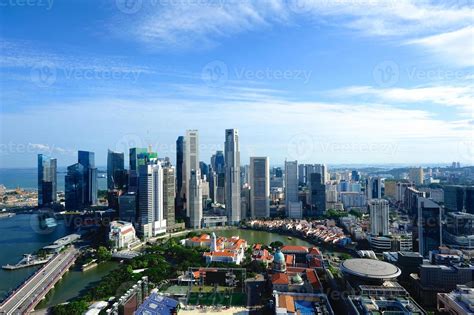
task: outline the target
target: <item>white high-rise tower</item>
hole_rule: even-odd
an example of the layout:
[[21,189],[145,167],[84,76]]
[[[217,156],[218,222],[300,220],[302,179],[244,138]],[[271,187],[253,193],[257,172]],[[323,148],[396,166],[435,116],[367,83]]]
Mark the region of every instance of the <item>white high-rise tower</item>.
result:
[[387,200],[381,199],[373,199],[369,201],[370,219],[370,231],[372,235],[376,236],[381,235],[385,236],[389,234],[389,204]]
[[190,223],[190,227],[196,229],[201,229],[201,223],[203,215],[202,202],[202,181],[198,171],[192,170],[190,175],[189,186],[189,195],[188,199],[189,203]]
[[166,221],[164,218],[163,195],[163,170],[160,162],[156,161],[147,165],[141,165],[139,169],[139,204],[140,226],[140,231],[145,239],[151,237],[164,233],[166,233]]
[[240,222],[241,212],[241,203],[240,205],[241,197],[240,172],[240,161],[239,138],[237,129],[226,129],[225,134],[225,203],[228,220],[228,224],[235,224]]

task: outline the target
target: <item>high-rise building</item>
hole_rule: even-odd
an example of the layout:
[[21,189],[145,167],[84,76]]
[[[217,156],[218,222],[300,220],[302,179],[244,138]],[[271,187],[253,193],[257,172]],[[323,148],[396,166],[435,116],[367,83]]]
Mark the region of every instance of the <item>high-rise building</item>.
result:
[[139,170],[139,165],[144,165],[144,163],[142,163],[138,160],[140,160],[139,155],[147,153],[149,151],[145,148],[130,148],[129,151],[129,167],[130,171],[134,171],[138,172]]
[[84,209],[87,205],[85,198],[86,183],[85,182],[84,171],[85,169],[83,165],[79,163],[77,163],[67,167],[67,173],[65,177],[65,206],[66,210],[80,210]]
[[[186,215],[189,220],[191,216],[196,217],[198,215],[190,213],[191,206],[190,193],[191,173],[195,173],[200,179],[199,154],[199,135],[197,130],[187,130],[185,139],[184,162],[185,174],[186,194]],[[199,211],[194,207],[194,211]],[[202,206],[202,200],[201,203]]]
[[429,251],[436,250],[442,243],[442,234],[441,215],[442,211],[440,206],[432,200],[422,197],[417,197],[418,213],[418,222],[417,220],[418,231],[419,253],[425,257],[428,257]]
[[470,187],[466,187],[465,194],[465,206],[466,212],[474,215],[474,186],[468,186]]
[[202,204],[202,181],[199,174],[199,171],[193,169],[190,174],[189,187],[189,196],[188,200],[190,217],[190,227],[196,229],[200,229],[202,226],[203,209]]
[[201,178],[207,180],[209,179],[209,165],[202,161],[200,161],[199,164]]
[[[466,186],[456,185],[449,185],[444,187],[444,200],[446,212],[462,212],[469,205],[465,202],[466,200]],[[472,192],[472,187],[471,190]]]
[[119,213],[119,219],[123,221],[130,222],[134,224],[136,224],[137,220],[137,194],[133,192],[130,192],[125,194],[118,197]]
[[352,181],[358,182],[359,180],[360,182],[360,172],[356,170],[353,170],[351,174],[351,177]]
[[144,148],[130,148],[129,151],[129,162],[128,191],[131,192],[138,192],[138,179],[139,165],[145,165],[144,161],[139,161],[139,155],[142,154],[146,154],[148,149]]
[[216,191],[215,202],[222,204],[225,204],[225,160],[224,156],[223,151],[217,151],[215,155],[213,157],[213,162],[214,166],[213,167],[216,173]]
[[387,197],[394,199],[396,199],[397,195],[397,182],[394,180],[385,180],[384,185],[384,196]]
[[326,187],[323,181],[322,177],[320,173],[311,173],[309,180],[309,211],[308,216],[312,217],[319,216],[323,215],[326,211]]
[[87,205],[97,205],[97,169],[95,166],[95,156],[94,152],[84,151],[78,151],[78,162],[84,166],[85,189],[84,193],[85,199]]
[[52,204],[57,201],[57,160],[46,156],[42,154],[38,154],[38,206],[41,207]]
[[299,164],[298,167],[298,184],[303,186],[306,185],[305,169],[305,165],[303,164]]
[[176,192],[175,187],[175,168],[169,163],[163,166],[163,201],[164,217],[166,220],[167,228],[168,232],[174,230],[175,222],[175,198]]
[[176,197],[175,201],[176,207],[176,216],[181,219],[184,219],[186,216],[185,207],[186,187],[185,178],[186,180],[184,161],[184,136],[179,136],[176,141]]
[[300,219],[301,215],[301,211],[297,209],[303,207],[299,200],[298,193],[298,165],[297,161],[285,161],[285,203],[287,216],[291,218],[295,216]]
[[226,129],[225,134],[225,203],[228,220],[228,224],[235,224],[240,222],[241,207],[240,202],[241,189],[240,182],[240,160],[239,137],[237,129]]
[[417,167],[419,168],[413,168],[409,169],[409,178],[416,186],[423,185],[424,181],[424,172],[422,167]]
[[268,218],[270,215],[270,178],[269,157],[250,157],[250,170],[249,174],[250,180],[250,209],[252,218]]
[[368,204],[369,208],[370,218],[370,231],[373,236],[385,236],[389,235],[389,204],[387,200],[381,199],[371,199]]
[[108,149],[107,162],[107,186],[108,190],[122,189],[125,183],[124,182],[125,176],[124,169],[125,171],[124,164],[124,153],[114,152]]
[[138,205],[140,222],[140,232],[145,239],[156,236],[163,233],[166,233],[166,221],[164,216],[163,173],[163,169],[160,162],[151,160],[149,164],[139,166],[139,183],[138,187],[139,193],[139,200]]
[[374,199],[381,199],[382,197],[382,182],[380,177],[371,177],[366,180],[366,190],[367,200]]

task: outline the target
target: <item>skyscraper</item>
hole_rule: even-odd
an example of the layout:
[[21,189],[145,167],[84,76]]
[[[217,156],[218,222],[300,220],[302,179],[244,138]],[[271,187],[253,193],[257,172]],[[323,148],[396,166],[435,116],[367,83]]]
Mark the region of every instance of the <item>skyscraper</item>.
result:
[[368,202],[369,207],[370,219],[370,231],[372,235],[377,236],[385,236],[389,234],[389,204],[387,200],[381,199],[373,199]]
[[310,207],[308,215],[312,217],[319,216],[323,215],[326,210],[326,188],[322,181],[323,181],[322,177],[320,173],[311,173],[309,181],[309,205]]
[[85,185],[84,196],[86,205],[97,205],[97,169],[95,166],[95,156],[94,152],[84,151],[78,151],[78,161],[84,168],[84,179]]
[[[184,142],[184,162],[185,173],[186,195],[186,215],[190,220],[191,216],[190,209],[191,209],[190,200],[190,186],[191,174],[194,170],[194,172],[200,179],[199,156],[199,135],[197,130],[186,130],[186,136]],[[193,217],[197,217],[194,214]],[[202,200],[201,203],[202,206]]]
[[138,190],[138,180],[139,164],[145,165],[143,164],[145,163],[140,163],[139,160],[139,155],[142,154],[147,153],[147,149],[145,148],[130,148],[129,151],[129,166],[128,187],[128,191],[133,192],[137,192]]
[[431,200],[420,196],[417,200],[418,210],[418,219],[417,223],[418,229],[419,252],[422,256],[427,257],[430,251],[437,249],[442,243],[441,207],[438,204]]
[[252,218],[268,218],[270,215],[270,178],[269,157],[250,157],[250,175],[249,173],[250,181],[250,209]]
[[172,231],[174,229],[175,221],[175,196],[176,192],[175,187],[175,168],[169,163],[163,166],[163,200],[164,218],[166,219],[167,229],[168,231]]
[[303,164],[299,164],[298,167],[298,181],[299,185],[306,185],[305,170],[305,165]]
[[214,169],[216,173],[216,191],[215,202],[222,204],[225,204],[225,160],[224,155],[222,151],[217,151],[213,159],[215,166],[214,164]]
[[298,174],[297,176],[298,169],[298,165],[297,161],[285,161],[285,203],[287,216],[291,218],[294,217],[301,218],[301,211],[297,209],[302,207],[298,197]]
[[199,174],[199,171],[193,169],[190,174],[189,187],[189,195],[188,199],[190,218],[190,227],[196,229],[201,228],[202,214],[203,216],[202,207],[202,181]]
[[240,204],[241,193],[240,178],[240,159],[239,138],[237,129],[226,129],[225,134],[225,202],[228,219],[228,224],[235,224],[240,222],[241,207]]
[[139,183],[138,187],[139,193],[139,205],[140,231],[145,239],[156,236],[163,233],[166,233],[166,221],[164,217],[164,208],[163,203],[164,199],[163,190],[163,169],[160,162],[151,160],[149,164],[139,166]]
[[38,206],[40,207],[52,204],[57,201],[57,160],[46,156],[42,154],[38,154],[37,159],[38,157]]
[[81,210],[85,208],[87,204],[85,197],[86,184],[84,175],[85,169],[83,165],[79,163],[77,163],[67,167],[67,173],[65,177],[65,206],[66,210]]
[[185,179],[186,177],[184,173],[185,172],[184,161],[184,136],[179,136],[176,141],[176,202],[175,200],[176,208],[176,216],[180,218],[180,219],[184,219],[186,216],[184,203],[185,203],[186,186]]
[[371,177],[366,180],[366,190],[367,200],[374,199],[381,199],[382,197],[382,191],[381,178],[379,177]]
[[413,168],[409,169],[409,177],[410,179],[416,186],[423,185],[424,181],[424,172],[422,167],[417,167],[419,168]]
[[114,152],[108,149],[107,162],[107,186],[108,190],[122,189],[125,183],[124,182],[125,177],[124,170],[124,153]]

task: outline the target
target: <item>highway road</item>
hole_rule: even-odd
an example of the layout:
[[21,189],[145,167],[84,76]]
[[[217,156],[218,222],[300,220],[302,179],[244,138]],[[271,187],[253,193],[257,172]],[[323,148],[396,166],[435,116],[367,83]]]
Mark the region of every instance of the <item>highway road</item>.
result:
[[74,262],[78,254],[78,250],[74,248],[69,248],[53,257],[49,262],[40,269],[31,277],[10,295],[0,306],[0,314],[13,315],[24,314],[30,311],[34,308]]

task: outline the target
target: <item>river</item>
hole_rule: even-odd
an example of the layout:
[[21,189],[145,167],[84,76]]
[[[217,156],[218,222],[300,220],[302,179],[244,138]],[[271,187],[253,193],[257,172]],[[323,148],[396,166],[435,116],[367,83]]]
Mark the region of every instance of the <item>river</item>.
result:
[[[19,261],[25,253],[31,253],[70,233],[65,227],[63,221],[59,220],[58,225],[51,233],[45,233],[38,229],[37,220],[37,216],[28,214],[20,214],[10,218],[0,219],[0,264],[15,263]],[[55,286],[41,303],[38,307],[43,308],[65,302],[75,297],[113,270],[119,264],[115,262],[110,262],[100,265],[96,268],[83,272],[76,269],[71,269]],[[215,230],[217,235],[227,237],[238,236],[244,239],[250,244],[258,243],[267,244],[278,240],[286,245],[291,245],[312,246],[312,244],[304,240],[294,237],[291,239],[284,235],[262,231],[250,230],[246,230],[235,228]],[[27,277],[36,271],[39,267],[33,267],[12,271],[0,270],[0,299],[4,299],[7,295],[9,291],[21,284]]]
[[[38,228],[38,220],[36,215],[24,214],[20,214],[13,217],[0,219],[0,265],[11,264],[17,263],[21,259],[25,253],[32,253],[62,237],[70,233],[64,225],[64,221],[58,220],[58,226],[49,233],[45,233]],[[40,307],[53,305],[64,302],[76,296],[89,285],[99,280],[117,266],[117,262],[110,262],[85,272],[73,269],[66,274],[50,292],[45,300],[41,303]],[[32,267],[12,271],[0,269],[0,299],[3,300],[8,294],[8,292],[20,285],[24,280],[36,271],[40,267]]]

